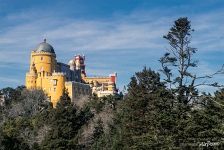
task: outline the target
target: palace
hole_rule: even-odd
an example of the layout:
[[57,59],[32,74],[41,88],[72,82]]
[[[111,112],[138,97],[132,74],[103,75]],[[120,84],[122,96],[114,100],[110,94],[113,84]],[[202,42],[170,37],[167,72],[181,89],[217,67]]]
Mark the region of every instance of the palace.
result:
[[56,61],[56,55],[53,47],[48,43],[47,43],[45,38],[44,42],[40,43],[31,53],[30,60],[30,65],[29,70],[26,74],[26,81],[25,86],[26,84],[27,89],[42,89],[46,93],[53,105],[54,108],[62,95],[65,88],[68,92],[73,102],[80,96],[85,95],[89,95],[93,93],[97,94],[98,97],[109,95],[113,95],[117,93],[116,84],[116,73],[111,74],[107,77],[87,77],[85,69],[85,56],[81,55],[77,55],[70,60],[68,64],[61,63]]

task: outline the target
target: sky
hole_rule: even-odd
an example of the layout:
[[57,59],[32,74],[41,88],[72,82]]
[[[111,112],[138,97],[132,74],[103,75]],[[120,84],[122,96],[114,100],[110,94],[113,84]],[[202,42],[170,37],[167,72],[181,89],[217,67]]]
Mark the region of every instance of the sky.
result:
[[[170,29],[174,21],[180,17],[187,17],[191,22],[191,26],[195,30],[192,36],[191,46],[199,49],[193,58],[199,61],[198,67],[195,71],[199,76],[213,73],[219,69],[224,63],[224,0],[190,0],[186,1],[180,0],[41,0],[0,0],[0,88],[7,87],[16,87],[20,85],[24,85],[25,79],[25,75],[28,70],[30,53],[45,38],[54,48],[59,62],[67,63],[71,59],[77,54],[84,54],[86,57],[86,71],[88,76],[101,75],[107,76],[111,73],[117,72],[118,76],[117,85],[120,90],[129,83],[131,77],[134,73],[142,70],[144,66],[149,67],[158,72],[160,68],[159,59],[166,51],[169,47],[168,42],[163,37]],[[224,75],[220,75],[212,79],[224,85]],[[201,87],[200,89],[213,90],[207,87]]]

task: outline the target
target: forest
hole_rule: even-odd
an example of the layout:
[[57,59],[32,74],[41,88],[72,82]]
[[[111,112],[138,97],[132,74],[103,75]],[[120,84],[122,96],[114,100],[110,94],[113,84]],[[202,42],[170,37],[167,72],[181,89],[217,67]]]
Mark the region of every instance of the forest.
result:
[[[194,55],[197,51],[197,48],[191,47],[192,33],[195,32],[191,27],[191,23],[187,17],[181,17],[174,21],[173,25],[167,33],[163,37],[169,45],[166,53],[159,58],[160,70],[155,71],[146,66],[141,70],[133,74],[129,83],[123,93],[99,98],[94,93],[91,97],[81,96],[76,102],[72,102],[66,90],[55,108],[54,109],[42,90],[27,90],[23,85],[16,88],[9,87],[0,89],[5,98],[4,104],[0,105],[0,150],[77,150],[81,149],[100,150],[129,150],[171,149],[180,150],[184,149],[188,150],[205,149],[224,149],[224,87],[217,82],[209,82],[215,75],[224,74],[223,67],[212,74],[202,76],[194,73],[191,69],[197,69],[199,61],[194,59]],[[217,89],[214,93],[202,92],[198,89],[202,86],[207,86],[216,88]]]

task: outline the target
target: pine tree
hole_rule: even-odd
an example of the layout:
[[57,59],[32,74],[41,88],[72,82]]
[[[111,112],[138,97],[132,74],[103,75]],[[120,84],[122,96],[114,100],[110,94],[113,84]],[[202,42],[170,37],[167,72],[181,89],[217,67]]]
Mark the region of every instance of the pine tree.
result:
[[9,136],[2,132],[0,128],[0,150],[29,150],[29,146],[25,143],[16,137]]
[[128,87],[128,92],[123,102],[122,106],[118,107],[118,112],[115,119],[115,124],[111,131],[112,137],[112,147],[115,149],[144,149],[165,148],[172,147],[172,136],[173,128],[176,122],[174,121],[175,115],[172,111],[172,95],[165,89],[164,85],[160,81],[159,74],[149,69],[144,68],[143,71],[136,73],[136,75],[132,77]]
[[83,146],[78,144],[76,137],[78,133],[78,131],[92,116],[91,112],[90,112],[89,108],[85,108],[82,110],[78,112],[76,108],[71,102],[71,100],[66,91],[65,91],[57,105],[55,110],[53,110],[53,116],[51,122],[51,129],[49,133],[43,142],[41,148],[44,149],[78,149]]
[[224,137],[224,125],[223,127],[224,121],[223,123],[224,117],[224,89],[219,90],[221,91],[216,91],[214,97],[210,95],[203,94],[201,97],[201,107],[198,109],[193,110],[191,119],[191,123],[186,132],[190,135],[189,136],[197,138],[197,142],[206,142],[208,141],[213,142],[217,142],[219,143],[218,147],[223,149],[224,147],[223,139]]
[[184,17],[185,18],[180,18],[176,20],[167,35],[163,36],[169,43],[170,47],[169,52],[164,55],[160,60],[162,67],[162,72],[166,77],[166,81],[171,89],[174,86],[178,87],[177,88],[173,90],[178,94],[177,96],[179,103],[188,104],[197,93],[196,89],[195,88],[194,83],[196,79],[196,75],[188,71],[192,68],[197,67],[197,61],[193,60],[193,54],[195,54],[197,49],[195,48],[190,47],[191,39],[191,34],[194,30],[191,27],[190,20],[189,22],[188,18]]

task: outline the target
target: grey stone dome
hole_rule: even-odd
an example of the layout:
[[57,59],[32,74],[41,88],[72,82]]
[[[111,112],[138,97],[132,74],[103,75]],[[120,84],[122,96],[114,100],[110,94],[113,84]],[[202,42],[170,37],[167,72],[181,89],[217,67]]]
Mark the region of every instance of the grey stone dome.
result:
[[45,41],[41,43],[37,46],[36,51],[36,52],[45,51],[43,52],[55,53],[54,49],[50,44],[46,42],[46,39],[43,40]]

